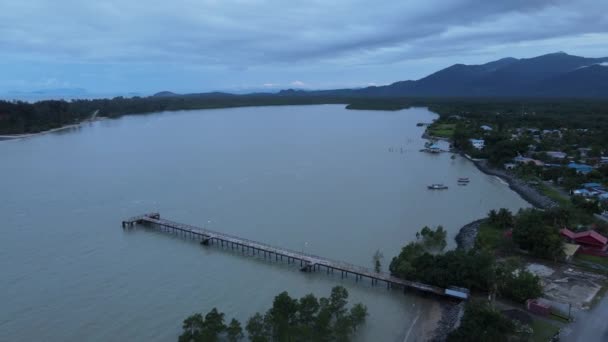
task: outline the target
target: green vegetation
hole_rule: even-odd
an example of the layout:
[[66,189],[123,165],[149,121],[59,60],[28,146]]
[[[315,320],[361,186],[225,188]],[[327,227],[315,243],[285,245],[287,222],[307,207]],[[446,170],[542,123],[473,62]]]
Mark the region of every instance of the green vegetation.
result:
[[380,250],[377,250],[374,254],[372,258],[373,265],[374,269],[374,271],[378,273],[381,272],[382,268],[382,261],[384,257],[384,256]]
[[423,227],[420,232],[417,232],[416,235],[417,240],[424,248],[428,252],[440,252],[444,250],[447,245],[446,239],[447,233],[441,225],[440,225],[433,230],[427,226]]
[[528,299],[540,297],[543,293],[540,278],[528,271],[519,264],[518,260],[508,260],[497,264],[496,269],[496,288],[499,296],[511,299],[516,302],[523,303]]
[[590,263],[601,266],[602,267],[608,270],[608,258],[590,255],[584,254],[580,254],[580,253],[575,256],[575,261],[580,262],[586,263]]
[[563,256],[563,244],[562,239],[559,233],[559,223],[567,220],[564,212],[560,210],[548,211],[541,211],[533,209],[528,209],[524,210],[520,210],[515,219],[515,224],[512,235],[514,243],[520,248],[529,252],[534,256],[554,260],[560,260]]
[[530,340],[534,342],[545,342],[550,341],[552,337],[556,335],[559,331],[559,327],[547,322],[540,319],[535,319],[532,323],[531,328],[533,332]]
[[227,327],[224,323],[224,314],[219,312],[215,307],[203,317],[202,314],[198,313],[190,316],[183,321],[183,332],[179,337],[178,341],[180,342],[217,341],[219,340],[219,336],[226,331]]
[[445,236],[441,227],[437,227],[434,231],[426,226],[418,235],[418,241],[410,243],[403,247],[399,255],[393,258],[389,268],[392,274],[403,279],[413,280],[441,287],[458,286],[485,292],[496,292],[501,296],[520,302],[540,296],[542,292],[539,278],[514,264],[505,262],[497,262],[492,253],[485,250],[474,250],[467,252],[456,250],[439,253],[437,246],[445,246],[439,239],[439,235],[445,242]]
[[[249,340],[256,342],[283,341],[347,341],[351,340],[358,327],[364,323],[367,315],[367,310],[365,306],[359,303],[347,309],[349,292],[343,287],[337,286],[332,289],[330,297],[317,299],[314,295],[309,294],[299,299],[290,297],[288,293],[284,292],[276,296],[271,307],[264,315],[257,313],[247,320],[246,329]],[[179,338],[180,342],[218,341],[221,337],[231,341],[241,340],[244,336],[240,323],[233,318],[228,326],[224,325],[224,315],[214,308],[204,317],[199,313],[192,315],[184,320],[183,331]]]
[[[520,210],[516,215],[512,215],[508,210],[502,209],[497,212],[493,210],[489,212],[488,217],[480,226],[475,245],[477,249],[494,253],[499,252],[513,252],[516,247],[536,257],[557,261],[563,257],[563,242],[559,232],[560,228],[568,226],[572,221],[576,210],[561,208],[542,211],[535,209]],[[507,238],[506,231],[512,227],[512,239]]]
[[509,209],[502,208],[498,210],[500,211],[492,210],[488,213],[488,223],[503,230],[512,227],[514,223],[514,219],[513,215]]
[[486,220],[480,224],[477,237],[475,242],[475,246],[477,249],[484,250],[490,252],[498,251],[503,249],[507,245],[508,239],[504,237],[505,231],[492,225]]
[[538,188],[540,192],[554,201],[560,205],[566,207],[570,205],[571,203],[570,199],[554,188],[545,184],[539,184]]
[[485,342],[489,341],[498,342],[506,342],[511,341],[512,337],[516,334],[516,326],[512,321],[505,317],[498,311],[489,306],[488,304],[480,302],[469,302],[467,306],[459,328],[450,333],[447,340],[449,342]]
[[456,128],[456,124],[452,123],[432,123],[427,129],[427,133],[432,136],[435,137],[448,138],[452,138],[454,134],[454,132]]
[[493,341],[497,342],[520,341],[547,342],[558,333],[560,327],[540,319],[534,319],[529,326],[511,320],[485,302],[473,302],[468,303],[460,326],[449,335],[447,341],[450,342],[478,342]]

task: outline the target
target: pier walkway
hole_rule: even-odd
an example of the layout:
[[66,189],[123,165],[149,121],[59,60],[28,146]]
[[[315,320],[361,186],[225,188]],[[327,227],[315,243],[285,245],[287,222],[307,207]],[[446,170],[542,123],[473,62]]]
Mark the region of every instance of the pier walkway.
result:
[[264,256],[264,258],[273,258],[277,261],[286,259],[288,263],[300,262],[301,270],[309,272],[320,270],[324,270],[328,273],[336,271],[340,271],[343,278],[354,274],[356,281],[367,277],[374,284],[381,282],[385,283],[387,288],[396,287],[406,290],[410,289],[438,295],[464,299],[468,297],[466,293],[456,289],[446,289],[417,282],[401,279],[384,272],[377,272],[367,268],[306,253],[275,246],[211,230],[160,218],[160,213],[150,213],[126,219],[122,223],[122,228],[128,228],[138,224],[146,224],[158,227],[161,230],[179,233],[192,238],[200,240],[202,245],[211,245],[215,244],[224,248],[229,248]]

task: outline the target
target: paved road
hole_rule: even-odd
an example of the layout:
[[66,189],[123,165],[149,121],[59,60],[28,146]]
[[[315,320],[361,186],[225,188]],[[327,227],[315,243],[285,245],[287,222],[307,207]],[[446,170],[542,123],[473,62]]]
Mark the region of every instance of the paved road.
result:
[[582,312],[577,315],[576,321],[568,327],[564,328],[562,332],[561,341],[570,342],[604,342],[608,341],[608,325],[606,321],[608,314],[608,296],[606,296],[593,308],[587,312]]

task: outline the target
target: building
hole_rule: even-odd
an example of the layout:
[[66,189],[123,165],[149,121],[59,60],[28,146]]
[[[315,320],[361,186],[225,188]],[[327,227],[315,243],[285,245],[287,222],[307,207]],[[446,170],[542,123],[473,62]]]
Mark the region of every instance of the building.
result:
[[563,152],[557,151],[547,151],[546,153],[550,158],[557,159],[565,159],[567,156],[567,154]]
[[584,158],[588,156],[588,154],[591,150],[591,148],[580,148],[576,149],[578,150],[582,158]]
[[442,151],[439,145],[435,144],[433,144],[428,147],[428,152],[435,153],[440,153]]
[[505,170],[511,170],[515,169],[516,165],[515,163],[505,163],[504,166]]
[[481,139],[471,139],[469,140],[473,147],[479,150],[483,149],[485,146],[485,140]]
[[565,227],[564,229],[560,230],[560,234],[564,237],[570,241],[580,245],[580,249],[579,250],[581,253],[599,256],[608,256],[606,252],[608,249],[608,239],[602,235],[592,230],[575,233]]
[[576,244],[568,243],[563,243],[563,247],[564,257],[565,261],[571,261],[574,256],[578,251],[580,249],[580,245]]
[[521,164],[533,164],[537,166],[544,166],[544,164],[542,161],[526,157],[520,156],[516,156],[518,157],[513,158],[513,162]]
[[485,131],[491,131],[493,130],[491,126],[486,125],[482,125],[480,128]]
[[540,300],[541,299],[528,299],[526,302],[526,307],[529,311],[542,316],[548,316],[551,312],[551,307],[550,303],[545,302]]
[[587,189],[576,189],[572,191],[572,195],[577,196],[588,197],[592,197],[592,192]]
[[582,174],[586,174],[590,173],[593,169],[593,167],[589,165],[583,164],[573,163],[571,163],[567,165],[568,168],[576,170],[577,173]]
[[599,183],[592,182],[590,183],[586,183],[582,184],[582,187],[588,190],[591,190],[599,192],[605,192],[606,190],[606,189],[603,185]]

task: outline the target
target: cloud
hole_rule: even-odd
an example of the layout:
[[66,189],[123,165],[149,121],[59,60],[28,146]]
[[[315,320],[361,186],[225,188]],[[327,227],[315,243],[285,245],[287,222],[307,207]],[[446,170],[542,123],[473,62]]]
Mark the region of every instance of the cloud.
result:
[[292,86],[299,87],[303,87],[307,85],[303,82],[298,80],[294,81],[293,81],[289,84]]
[[[604,43],[608,38],[608,1],[533,0],[485,1],[467,0],[383,1],[381,5],[371,6],[364,0],[309,1],[253,0],[176,0],[169,2],[162,0],[106,0],[102,2],[63,0],[3,0],[0,16],[0,71],[4,75],[31,73],[31,77],[57,72],[49,77],[89,87],[96,86],[141,88],[164,80],[195,87],[235,87],[243,83],[258,85],[270,77],[274,80],[271,84],[286,84],[305,75],[308,88],[339,79],[341,83],[366,85],[371,80],[380,83],[418,77],[452,63],[476,63],[507,56],[524,57],[560,50],[579,54],[608,55],[608,47]],[[82,76],[93,73],[94,77]]]

